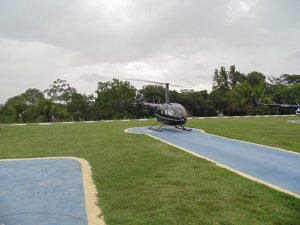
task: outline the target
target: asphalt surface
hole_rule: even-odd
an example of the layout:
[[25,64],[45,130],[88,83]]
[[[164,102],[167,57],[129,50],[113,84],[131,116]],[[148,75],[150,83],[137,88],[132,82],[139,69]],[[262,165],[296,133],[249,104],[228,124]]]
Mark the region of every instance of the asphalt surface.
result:
[[141,134],[147,134],[200,155],[238,171],[256,178],[287,191],[295,194],[296,195],[300,195],[300,154],[281,150],[275,148],[243,142],[205,133],[195,129],[190,132],[172,128],[164,128],[162,132],[150,130],[146,127],[138,127],[126,130],[130,133]]
[[86,208],[83,187],[81,164],[77,160],[59,158],[57,159],[23,160],[11,161],[0,161],[0,225],[88,225],[86,212]]

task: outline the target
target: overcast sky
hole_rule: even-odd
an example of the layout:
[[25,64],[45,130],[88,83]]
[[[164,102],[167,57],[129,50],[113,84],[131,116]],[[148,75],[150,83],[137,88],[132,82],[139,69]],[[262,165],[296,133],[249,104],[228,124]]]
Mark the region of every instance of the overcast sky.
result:
[[236,65],[237,70],[247,73],[256,70],[268,75],[278,76],[283,73],[300,73],[300,0],[294,0],[140,0],[0,0],[0,103],[31,88],[44,90],[58,78],[65,79],[80,92],[89,94],[95,92],[98,81],[106,81],[116,78],[122,79],[135,78],[174,83],[199,90],[211,90],[213,69],[223,66]]

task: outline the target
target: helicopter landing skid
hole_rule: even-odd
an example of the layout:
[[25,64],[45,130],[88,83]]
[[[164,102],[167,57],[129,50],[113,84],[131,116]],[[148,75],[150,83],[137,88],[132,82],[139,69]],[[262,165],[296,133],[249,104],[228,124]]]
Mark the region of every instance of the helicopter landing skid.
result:
[[162,125],[157,128],[153,128],[158,122],[159,121],[156,122],[147,129],[150,129],[158,132],[162,132],[163,131],[162,128],[165,124],[166,123],[162,123]]
[[192,129],[188,128],[186,128],[182,125],[179,126],[181,127],[175,126],[175,128],[180,129],[186,131],[192,131]]

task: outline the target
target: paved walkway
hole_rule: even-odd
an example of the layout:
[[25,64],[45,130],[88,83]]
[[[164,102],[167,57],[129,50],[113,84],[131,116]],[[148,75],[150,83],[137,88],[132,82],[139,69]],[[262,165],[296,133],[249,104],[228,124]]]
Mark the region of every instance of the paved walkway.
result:
[[81,166],[79,162],[71,159],[59,158],[55,159],[23,160],[11,161],[4,161],[0,160],[0,225],[82,225],[88,225],[87,219]]
[[147,129],[147,127],[139,127],[137,128],[131,128],[127,130],[129,133],[142,134],[146,134],[185,149],[201,156],[230,168],[236,172],[240,172],[244,175],[248,175],[253,179],[258,179],[258,181],[286,192],[300,198],[300,154],[277,149],[265,146],[248,143],[222,137],[205,133],[195,129],[193,131],[189,132],[173,128],[164,128],[162,132],[158,132]]

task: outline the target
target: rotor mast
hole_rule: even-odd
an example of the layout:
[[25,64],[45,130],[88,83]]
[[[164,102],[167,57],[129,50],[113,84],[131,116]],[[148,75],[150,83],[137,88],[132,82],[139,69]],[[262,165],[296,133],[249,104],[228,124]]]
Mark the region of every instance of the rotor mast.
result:
[[165,100],[168,105],[170,103],[169,88],[169,83],[166,83],[165,86]]

